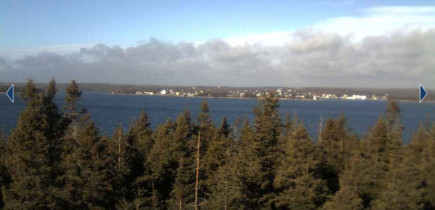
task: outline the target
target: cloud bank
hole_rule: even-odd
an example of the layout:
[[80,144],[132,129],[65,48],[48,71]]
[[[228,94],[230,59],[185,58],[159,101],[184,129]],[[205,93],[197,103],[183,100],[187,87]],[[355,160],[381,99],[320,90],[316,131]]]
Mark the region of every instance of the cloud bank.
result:
[[[28,78],[32,78],[39,82],[45,82],[54,77],[59,82],[67,82],[73,79],[83,82],[118,83],[131,84],[194,85],[257,86],[283,86],[296,87],[300,86],[349,87],[373,87],[377,88],[396,87],[416,87],[420,82],[429,88],[435,88],[435,8],[382,7],[365,10],[368,15],[357,18],[339,18],[327,21],[309,29],[290,32],[282,32],[214,40],[203,42],[187,42],[171,43],[152,38],[148,41],[136,46],[126,47],[99,44],[68,53],[54,52],[45,52],[16,59],[0,56],[0,81],[24,82]],[[402,16],[411,18],[396,20],[391,18]],[[348,29],[339,31],[338,25]],[[377,19],[379,24],[370,26]],[[382,27],[391,23],[391,27]],[[422,17],[430,17],[423,21]]]

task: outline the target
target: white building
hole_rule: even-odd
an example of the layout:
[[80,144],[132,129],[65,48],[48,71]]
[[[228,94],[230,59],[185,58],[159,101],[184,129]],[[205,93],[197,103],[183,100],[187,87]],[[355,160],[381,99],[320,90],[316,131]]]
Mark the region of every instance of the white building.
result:
[[345,99],[352,100],[365,100],[368,98],[364,95],[357,95],[353,94],[355,95],[345,97]]
[[166,95],[167,91],[165,90],[161,90],[160,93],[162,95]]

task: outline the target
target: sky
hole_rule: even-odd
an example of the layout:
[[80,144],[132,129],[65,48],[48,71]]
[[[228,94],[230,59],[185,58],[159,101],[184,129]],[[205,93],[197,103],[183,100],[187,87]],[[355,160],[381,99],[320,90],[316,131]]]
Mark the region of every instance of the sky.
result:
[[322,87],[358,87],[391,88],[417,87],[421,83],[430,88],[435,88],[435,16],[435,1],[381,1],[367,0],[363,1],[341,0],[297,1],[226,1],[127,1],[39,1],[5,0],[0,3],[0,82],[23,82],[29,78],[41,83],[53,78],[60,82],[70,81],[129,84],[192,85]]

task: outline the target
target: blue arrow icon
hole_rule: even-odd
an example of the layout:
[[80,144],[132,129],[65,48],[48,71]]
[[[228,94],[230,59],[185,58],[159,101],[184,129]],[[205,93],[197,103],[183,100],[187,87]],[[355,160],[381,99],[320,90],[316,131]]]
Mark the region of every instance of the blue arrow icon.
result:
[[13,83],[7,91],[6,94],[13,104],[14,102],[14,85]]
[[423,100],[427,95],[427,91],[423,88],[422,84],[419,85],[419,91],[420,89],[419,94],[420,98],[419,102],[421,103]]

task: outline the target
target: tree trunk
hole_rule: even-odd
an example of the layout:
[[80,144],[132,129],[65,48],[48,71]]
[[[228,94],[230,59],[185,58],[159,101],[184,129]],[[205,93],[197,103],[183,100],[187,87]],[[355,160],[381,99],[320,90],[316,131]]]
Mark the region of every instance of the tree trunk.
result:
[[319,144],[321,144],[322,138],[321,140],[322,136],[321,138],[322,132],[322,127],[323,121],[323,117],[321,114],[319,126],[318,136]]
[[199,170],[200,152],[200,132],[199,132],[197,148],[196,163],[196,173],[195,190],[195,210],[198,210],[198,195],[199,177]]
[[119,173],[121,165],[121,136],[119,136],[118,141],[118,173]]

